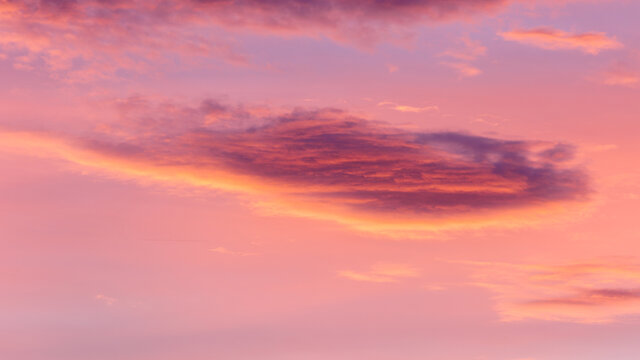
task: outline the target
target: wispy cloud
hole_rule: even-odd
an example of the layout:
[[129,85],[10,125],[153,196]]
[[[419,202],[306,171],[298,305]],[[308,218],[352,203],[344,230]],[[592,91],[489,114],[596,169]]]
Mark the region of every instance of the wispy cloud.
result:
[[436,111],[439,109],[438,106],[432,105],[419,107],[406,105],[402,105],[392,102],[385,101],[378,103],[378,106],[389,108],[401,112],[409,112],[416,113],[432,111]]
[[354,0],[350,1],[334,0],[319,0],[269,1],[250,0],[246,1],[194,1],[200,6],[193,10],[208,14],[213,21],[228,27],[241,27],[276,33],[314,35],[320,33],[338,41],[370,46],[382,40],[405,38],[411,34],[411,27],[426,23],[441,22],[494,12],[506,5],[510,1],[502,0],[437,0],[387,1]]
[[236,251],[230,250],[224,247],[216,247],[214,248],[210,248],[208,251],[216,253],[229,255],[244,256],[251,256],[256,255],[256,253],[248,252]]
[[460,46],[456,48],[450,49],[445,51],[441,55],[456,59],[462,61],[472,61],[486,54],[487,48],[480,43],[476,41],[474,41],[468,37],[463,37],[459,39]]
[[459,45],[455,48],[450,49],[440,54],[440,56],[448,58],[449,60],[440,63],[453,69],[462,77],[473,77],[481,74],[483,72],[480,69],[473,65],[473,62],[480,57],[485,55],[487,50],[485,46],[476,41],[474,41],[467,37],[459,38]]
[[623,62],[619,62],[612,65],[596,77],[595,80],[606,85],[618,86],[633,87],[640,85],[640,70],[635,67]]
[[404,264],[376,264],[369,271],[363,272],[348,270],[339,271],[337,275],[351,280],[369,282],[377,282],[381,283],[396,282],[404,278],[420,277],[420,271],[415,267]]
[[117,299],[112,297],[107,296],[103,294],[96,294],[94,298],[99,301],[103,303],[108,306],[110,306],[114,305],[117,301]]
[[502,319],[506,321],[515,321],[528,319],[588,323],[611,322],[628,315],[640,315],[640,265],[632,258],[612,258],[610,259],[556,265],[534,264],[486,263],[482,262],[470,263],[475,269],[474,284],[486,288],[494,293],[494,298],[497,303],[496,308]]
[[79,1],[57,0],[0,0],[0,47],[10,54],[16,68],[25,69],[40,69],[43,62],[52,76],[71,81],[84,81],[110,78],[121,70],[144,71],[165,60],[184,55],[182,61],[191,62],[198,57],[214,58],[234,64],[247,65],[248,57],[238,50],[228,33],[235,30],[277,35],[301,35],[315,37],[321,34],[338,41],[369,47],[385,39],[406,39],[412,28],[425,22],[438,22],[492,11],[504,5],[505,0],[466,0],[444,1],[422,0],[406,2],[315,0],[272,1],[156,0],[116,1],[88,0]]
[[[246,65],[249,59],[237,47],[232,40],[210,27],[204,31],[198,24],[195,14],[189,15],[179,9],[179,2],[135,1],[101,1],[97,0],[73,1],[0,0],[0,48],[8,54],[15,67],[20,69],[46,71],[53,77],[73,82],[82,82],[98,80],[114,80],[122,69],[131,72],[147,72],[160,64],[175,63],[175,57],[179,57],[184,62],[193,63],[203,58],[211,58],[238,65]],[[181,2],[185,7],[189,2]]]
[[468,63],[462,62],[442,62],[442,64],[453,69],[462,77],[473,77],[481,74],[483,72],[476,67]]
[[605,50],[617,49],[624,46],[614,38],[609,36],[602,32],[571,33],[552,28],[541,27],[530,29],[518,29],[500,33],[498,34],[506,40],[513,41],[549,50],[579,50],[583,52],[595,55]]

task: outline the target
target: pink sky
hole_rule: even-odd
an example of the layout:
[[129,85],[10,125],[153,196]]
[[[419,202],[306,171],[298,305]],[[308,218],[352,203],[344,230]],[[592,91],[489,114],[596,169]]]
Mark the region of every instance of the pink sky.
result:
[[0,358],[15,360],[203,360],[207,359],[550,360],[634,360],[640,358],[640,234],[637,215],[640,211],[640,121],[640,70],[639,3],[631,0],[423,0],[401,1],[353,0],[225,0],[111,1],[89,0],[0,0]]

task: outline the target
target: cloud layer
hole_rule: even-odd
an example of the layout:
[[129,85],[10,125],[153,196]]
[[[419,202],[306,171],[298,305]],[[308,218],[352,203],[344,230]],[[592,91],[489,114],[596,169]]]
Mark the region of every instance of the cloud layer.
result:
[[[139,73],[155,69],[159,64],[196,63],[205,59],[214,59],[237,65],[247,65],[252,61],[237,45],[235,38],[240,32],[261,35],[327,37],[335,41],[370,48],[382,41],[407,42],[420,25],[469,18],[476,15],[492,13],[512,2],[508,0],[400,0],[389,1],[369,0],[273,0],[269,1],[247,0],[172,0],[158,1],[144,0],[122,1],[84,0],[0,0],[0,49],[2,57],[9,56],[15,67],[22,69],[44,69],[54,76],[69,81],[80,82],[124,76],[129,73]],[[523,42],[550,49],[578,49],[594,54],[602,50],[619,47],[620,43],[601,33],[568,34],[556,29],[515,30],[501,34],[505,39]],[[475,76],[481,72],[469,61],[485,52],[483,47],[467,40],[467,49],[463,51],[449,51],[450,60],[443,62],[464,76]]]
[[17,69],[45,70],[54,77],[76,82],[117,78],[131,72],[141,73],[165,63],[175,64],[178,60],[189,63],[197,62],[199,58],[217,59],[234,64],[247,64],[248,58],[237,49],[232,38],[211,26],[203,26],[196,13],[188,13],[175,8],[176,4],[170,1],[159,1],[41,0],[0,0],[0,50],[8,54]]
[[230,107],[208,99],[195,108],[166,105],[155,107],[137,99],[130,99],[119,104],[124,117],[122,122],[101,125],[100,132],[79,139],[50,135],[29,135],[53,138],[64,147],[63,156],[73,161],[139,177],[182,182],[250,195],[252,202],[269,211],[334,220],[369,229],[437,229],[450,227],[484,225],[505,220],[504,216],[514,216],[506,224],[515,225],[524,222],[536,213],[546,214],[552,207],[585,199],[588,193],[587,179],[582,171],[572,166],[573,149],[570,145],[532,141],[501,140],[453,132],[409,132],[353,116],[343,111],[334,109],[307,110],[299,109],[289,113],[271,114],[257,108]]
[[408,25],[420,23],[446,20],[491,11],[509,2],[504,0],[394,0],[390,1],[368,0],[291,0],[269,1],[247,0],[223,1],[196,0],[195,3],[202,4],[209,14],[213,14],[214,19],[228,26],[260,27],[275,31],[280,31],[309,33],[318,32],[339,40],[348,40],[366,44],[375,42]]
[[498,302],[496,308],[504,321],[515,321],[531,319],[586,323],[596,323],[616,321],[625,316],[640,314],[640,267],[634,259],[624,258],[613,259],[555,265],[492,263],[472,263],[476,270],[474,277],[475,284],[488,289],[495,293],[494,299]]
[[44,66],[52,75],[71,81],[84,81],[109,78],[126,71],[140,72],[163,62],[174,63],[177,56],[182,61],[192,62],[199,57],[215,58],[234,64],[246,64],[250,59],[237,48],[229,30],[260,34],[324,36],[343,42],[369,47],[382,40],[404,41],[410,35],[412,27],[423,22],[431,22],[463,17],[494,10],[507,0],[423,0],[401,1],[353,0],[293,0],[271,1],[243,0],[173,0],[157,1],[145,0],[123,1],[77,0],[0,0],[0,50],[7,52],[18,69],[38,69]]

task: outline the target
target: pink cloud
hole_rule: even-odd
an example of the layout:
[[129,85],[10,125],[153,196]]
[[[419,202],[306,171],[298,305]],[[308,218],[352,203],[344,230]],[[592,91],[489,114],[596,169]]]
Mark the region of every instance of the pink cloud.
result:
[[124,118],[121,122],[101,125],[94,134],[80,137],[47,133],[5,134],[5,146],[20,142],[29,148],[41,146],[50,147],[46,152],[56,154],[76,163],[128,176],[165,182],[179,182],[246,195],[262,211],[337,221],[362,230],[392,233],[396,230],[418,231],[503,224],[514,226],[543,215],[549,216],[556,205],[564,206],[586,199],[589,189],[585,173],[570,165],[573,151],[571,146],[538,141],[504,140],[452,132],[412,132],[398,129],[357,117],[336,109],[307,110],[299,109],[289,113],[262,114],[247,107],[230,107],[208,99],[195,108],[166,104],[156,107],[138,99],[120,103]]
[[113,79],[119,70],[145,72],[157,65],[168,61],[169,55],[182,56],[182,61],[193,62],[200,58],[216,58],[232,64],[247,64],[248,58],[237,50],[232,40],[210,27],[203,33],[195,21],[183,14],[174,14],[159,3],[142,1],[123,2],[87,1],[16,1],[2,0],[0,8],[0,47],[11,56],[17,68],[45,70],[57,78],[75,82],[82,82],[90,80]]
[[595,55],[605,50],[617,49],[624,46],[613,37],[609,37],[605,33],[599,32],[571,33],[551,28],[535,28],[533,29],[521,29],[504,32],[499,34],[506,40],[517,42],[549,50],[578,50]]
[[383,39],[407,37],[407,28],[423,23],[435,22],[467,17],[496,10],[508,3],[507,0],[427,0],[401,1],[351,0],[314,0],[310,1],[298,0],[264,1],[252,0],[218,1],[197,0],[192,2],[201,5],[201,11],[206,11],[213,20],[229,27],[256,28],[284,34],[288,33],[314,35],[324,35],[339,41],[354,42],[361,45],[369,46]]
[[625,316],[640,314],[640,265],[628,258],[615,258],[611,259],[555,265],[537,264],[483,263],[470,263],[476,270],[473,276],[475,285],[486,288],[495,294],[496,309],[504,321],[517,321],[531,319],[586,323],[598,323],[615,321]]
[[371,46],[382,40],[396,39],[402,41],[410,36],[411,28],[424,22],[434,22],[469,16],[494,10],[505,4],[507,0],[449,0],[395,1],[351,0],[347,1],[327,0],[304,1],[300,0],[273,1],[235,0],[224,1],[186,0],[153,1],[149,0],[116,1],[85,0],[81,1],[0,0],[0,47],[11,55],[17,69],[40,69],[43,63],[52,76],[72,81],[83,81],[110,78],[120,70],[142,72],[162,62],[168,62],[173,55],[182,56],[182,61],[193,61],[199,57],[214,58],[233,64],[245,65],[249,62],[248,57],[236,48],[233,38],[223,29],[262,34],[323,36],[361,46]]
[[472,77],[480,75],[482,71],[476,67],[468,63],[464,62],[443,62],[442,64],[453,69],[462,77]]
[[112,297],[107,296],[103,294],[97,294],[95,297],[95,299],[104,303],[105,305],[110,306],[114,305],[117,301],[117,299]]
[[473,62],[480,57],[485,55],[487,51],[486,47],[476,41],[474,41],[467,37],[464,37],[459,40],[460,46],[448,50],[439,55],[450,59],[441,63],[444,65],[453,69],[458,73],[460,77],[473,77],[481,74],[483,72],[480,69],[473,65]]
[[640,71],[632,66],[623,62],[619,62],[611,66],[599,75],[595,80],[606,85],[619,86],[634,87],[640,84]]
[[[231,64],[248,65],[250,58],[239,49],[230,31],[283,36],[300,35],[313,37],[324,36],[337,41],[370,48],[381,41],[406,42],[420,25],[467,18],[475,15],[491,13],[511,2],[507,0],[417,0],[411,1],[339,0],[294,0],[272,1],[242,0],[212,1],[203,0],[131,1],[106,1],[94,0],[72,1],[0,0],[0,47],[11,56],[17,69],[45,69],[55,77],[78,82],[99,79],[110,79],[121,70],[144,72],[164,63],[169,64],[176,56],[185,62],[197,62],[201,59],[217,59]],[[469,64],[469,57],[477,57],[485,51],[481,45],[468,41],[465,50],[448,52],[454,61],[447,62],[463,76],[479,75],[479,70]],[[575,44],[590,43],[587,51],[594,52],[606,45],[599,33],[568,35],[556,34],[554,44]]]
[[372,266],[369,271],[363,272],[348,270],[343,270],[338,272],[338,276],[357,281],[381,283],[397,282],[404,278],[420,277],[420,271],[415,267],[404,264],[396,264],[383,263]]
[[419,113],[424,112],[437,111],[439,107],[435,105],[421,106],[417,106],[403,105],[388,101],[384,101],[377,104],[379,105],[377,106],[389,108],[400,112]]

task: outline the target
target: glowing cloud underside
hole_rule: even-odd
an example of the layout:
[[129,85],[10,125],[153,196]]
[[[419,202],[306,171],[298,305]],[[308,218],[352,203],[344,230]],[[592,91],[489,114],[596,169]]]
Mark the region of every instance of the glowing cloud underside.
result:
[[572,146],[534,141],[516,141],[495,139],[453,132],[427,133],[400,130],[352,116],[342,111],[330,109],[311,111],[300,110],[276,116],[255,117],[247,111],[230,108],[207,100],[199,108],[185,109],[169,114],[156,113],[113,125],[105,132],[74,139],[44,134],[28,134],[32,137],[56,139],[50,142],[38,140],[23,141],[27,147],[50,143],[61,156],[76,162],[128,175],[165,181],[182,182],[248,195],[252,202],[267,211],[335,220],[363,229],[378,231],[409,230],[433,230],[456,227],[482,226],[500,222],[515,226],[546,212],[555,206],[584,199],[589,191],[584,173],[568,165],[572,157]]
[[533,29],[519,29],[506,32],[500,34],[505,40],[518,42],[549,50],[578,50],[595,55],[605,50],[618,49],[624,46],[614,38],[610,37],[603,33],[599,32],[569,33],[559,30],[551,28],[535,28]]
[[555,265],[539,264],[477,263],[469,263],[477,269],[474,275],[475,284],[488,289],[495,294],[496,308],[503,321],[518,321],[530,319],[585,323],[595,323],[612,322],[621,317],[640,314],[640,267],[634,258],[614,258],[601,260]]

